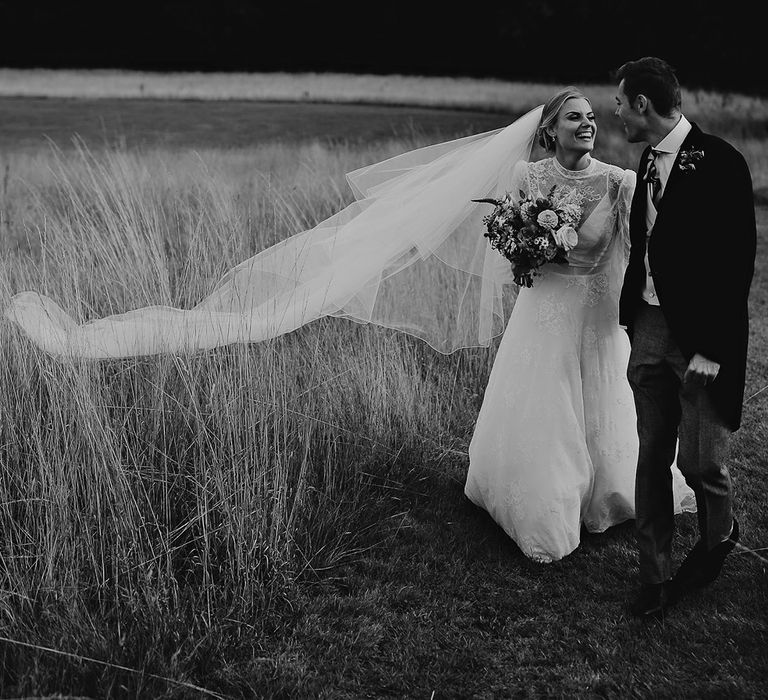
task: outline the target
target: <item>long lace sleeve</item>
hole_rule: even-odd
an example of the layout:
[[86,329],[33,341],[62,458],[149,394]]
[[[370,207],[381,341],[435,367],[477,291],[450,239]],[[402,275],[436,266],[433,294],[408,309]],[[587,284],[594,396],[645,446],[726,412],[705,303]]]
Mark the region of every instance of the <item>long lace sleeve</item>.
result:
[[616,234],[618,239],[617,243],[621,248],[624,264],[628,264],[630,249],[630,244],[629,221],[631,204],[636,184],[636,175],[634,171],[630,170],[625,170],[619,189],[617,201]]

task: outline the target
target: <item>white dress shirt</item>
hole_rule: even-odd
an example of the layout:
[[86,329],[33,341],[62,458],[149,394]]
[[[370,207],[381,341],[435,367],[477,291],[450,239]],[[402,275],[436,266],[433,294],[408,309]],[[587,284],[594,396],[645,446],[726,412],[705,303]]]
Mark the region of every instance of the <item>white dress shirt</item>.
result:
[[[655,163],[661,187],[659,197],[663,197],[667,182],[678,153],[684,141],[691,129],[691,124],[682,114],[680,119],[673,129],[653,148],[657,152]],[[646,269],[646,282],[643,292],[643,299],[649,304],[658,306],[659,304],[651,275],[646,247],[645,265]],[[652,200],[652,184],[647,182],[647,202],[646,213],[647,237],[651,235],[657,212]]]

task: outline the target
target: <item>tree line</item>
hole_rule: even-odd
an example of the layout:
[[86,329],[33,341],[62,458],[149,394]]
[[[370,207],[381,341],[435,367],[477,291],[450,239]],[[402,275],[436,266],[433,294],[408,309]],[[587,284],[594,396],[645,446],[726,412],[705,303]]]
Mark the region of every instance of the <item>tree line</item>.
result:
[[505,0],[501,2],[432,3],[402,2],[293,2],[242,0],[147,0],[119,1],[72,0],[66,3],[29,0],[0,0],[0,65],[11,67],[117,68],[164,71],[330,71],[464,76],[576,83],[605,82],[622,62],[645,55],[661,55],[676,67],[682,82],[689,86],[762,93],[768,90],[758,71],[764,65],[762,29],[752,10],[759,4],[736,0],[727,3],[624,0]]

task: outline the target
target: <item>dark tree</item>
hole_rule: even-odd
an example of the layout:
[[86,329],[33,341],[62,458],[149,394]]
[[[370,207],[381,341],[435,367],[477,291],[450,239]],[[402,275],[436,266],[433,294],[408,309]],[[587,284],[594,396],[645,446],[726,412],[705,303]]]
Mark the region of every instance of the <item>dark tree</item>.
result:
[[500,3],[441,3],[428,6],[415,2],[362,3],[338,2],[260,2],[241,0],[141,0],[119,3],[90,0],[50,3],[27,0],[0,0],[0,65],[22,67],[54,67],[119,68],[153,70],[326,71],[452,75],[581,83],[607,81],[613,69],[628,59],[649,55],[660,55],[676,66],[685,85],[760,93],[768,91],[759,71],[763,63],[761,25],[753,15],[754,3],[736,0],[727,3],[621,0],[506,0]]

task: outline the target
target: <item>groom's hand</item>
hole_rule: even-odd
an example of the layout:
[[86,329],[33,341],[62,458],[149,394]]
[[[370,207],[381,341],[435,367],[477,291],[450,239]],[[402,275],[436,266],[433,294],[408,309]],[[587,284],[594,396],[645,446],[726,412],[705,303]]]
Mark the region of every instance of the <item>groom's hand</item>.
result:
[[709,360],[697,352],[691,359],[683,377],[683,382],[697,384],[705,386],[713,382],[717,376],[720,368],[720,363]]

